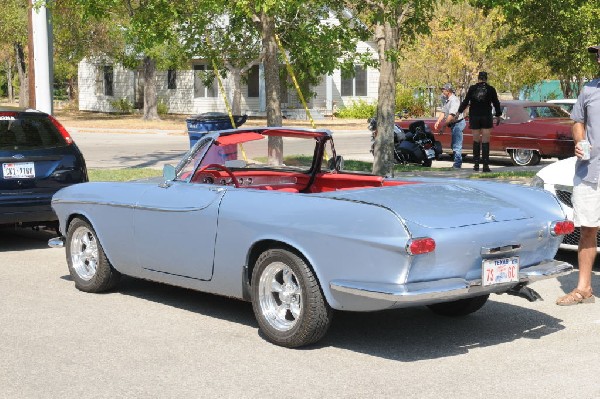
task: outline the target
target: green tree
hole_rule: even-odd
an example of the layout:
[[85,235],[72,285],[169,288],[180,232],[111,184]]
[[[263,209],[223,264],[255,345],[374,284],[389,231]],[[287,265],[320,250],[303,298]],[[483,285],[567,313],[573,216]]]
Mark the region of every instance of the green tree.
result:
[[[437,9],[430,23],[430,33],[422,35],[404,53],[399,65],[398,80],[403,86],[415,88],[435,88],[436,98],[439,91],[436,89],[446,82],[451,82],[457,90],[458,95],[464,95],[469,86],[474,83],[478,70],[489,71],[491,80],[498,90],[511,93],[515,99],[524,86],[532,85],[549,76],[550,72],[545,62],[534,61],[530,56],[517,56],[518,42],[514,42],[519,38],[511,34],[512,28],[505,21],[504,15],[498,8],[485,12],[464,2],[458,3],[443,0]],[[422,68],[425,63],[428,68]]]
[[75,100],[77,96],[77,87],[78,65],[85,56],[113,55],[120,54],[124,46],[123,38],[117,24],[110,24],[103,21],[85,17],[85,10],[77,0],[55,0],[48,4],[51,8],[53,25],[54,60],[54,74],[55,84],[64,84],[70,100]]
[[136,68],[141,64],[144,83],[144,93],[143,120],[159,119],[157,107],[158,103],[156,81],[156,72],[157,68],[168,66],[181,62],[179,58],[183,53],[177,31],[176,22],[184,0],[175,1],[163,0],[74,0],[82,9],[84,18],[100,21],[106,24],[113,25],[122,36],[124,44],[123,52],[115,58],[126,66],[132,69]]
[[397,67],[403,47],[412,41],[417,34],[427,32],[429,28],[428,24],[436,4],[436,0],[367,0],[361,1],[347,0],[345,4],[357,14],[368,27],[377,44],[378,57],[380,76],[379,81],[377,114],[378,126],[378,134],[375,140],[373,174],[388,175],[392,173],[394,164],[393,147],[393,128],[395,116],[396,86]]
[[[2,42],[1,47],[6,59],[12,53],[14,57],[19,79],[19,105],[23,107],[29,105],[28,86],[28,77],[25,53],[27,40],[28,0],[4,0],[0,15],[0,37]],[[12,85],[12,62],[10,62],[11,67],[6,67],[6,72],[11,74],[11,76],[7,76],[7,84]]]
[[518,57],[529,56],[547,64],[551,73],[559,77],[563,93],[567,98],[575,96],[579,91],[585,78],[591,78],[596,73],[596,69],[585,50],[590,44],[598,44],[600,40],[600,0],[547,0],[543,2],[536,0],[471,0],[473,4],[487,10],[497,8],[502,11],[508,24],[513,27],[509,39],[518,35],[517,40],[520,44],[514,56]]

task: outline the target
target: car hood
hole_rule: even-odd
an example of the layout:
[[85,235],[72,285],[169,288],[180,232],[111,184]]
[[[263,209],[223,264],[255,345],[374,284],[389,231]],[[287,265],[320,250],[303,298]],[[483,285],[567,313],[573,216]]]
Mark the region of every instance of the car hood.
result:
[[340,191],[326,195],[339,199],[363,202],[384,207],[394,212],[401,218],[429,228],[449,228],[530,218],[531,216],[520,207],[503,199],[486,192],[467,185],[448,183],[428,183],[424,184],[414,184],[374,189],[364,189]]

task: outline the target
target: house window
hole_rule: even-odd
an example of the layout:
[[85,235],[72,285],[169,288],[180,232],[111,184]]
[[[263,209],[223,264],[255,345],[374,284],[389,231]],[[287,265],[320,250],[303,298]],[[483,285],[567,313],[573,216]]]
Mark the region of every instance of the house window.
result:
[[206,65],[198,64],[193,66],[194,74],[194,98],[205,97],[217,97],[217,93],[218,91],[216,79],[208,86],[205,85],[203,80],[206,76],[208,70]]
[[342,78],[341,85],[341,96],[367,96],[367,73],[366,69],[362,68],[361,66],[355,65],[354,70],[354,76],[347,78]]
[[177,88],[176,79],[177,73],[176,75],[176,70],[172,69],[169,69],[167,75],[167,85],[168,89],[175,89]]
[[255,65],[251,67],[248,73],[247,87],[248,91],[248,97],[255,97],[253,98],[259,97],[259,65]]
[[114,73],[113,66],[104,66],[103,69],[104,81],[103,79],[104,87],[104,95],[109,96],[113,96],[114,94],[113,81],[114,83]]

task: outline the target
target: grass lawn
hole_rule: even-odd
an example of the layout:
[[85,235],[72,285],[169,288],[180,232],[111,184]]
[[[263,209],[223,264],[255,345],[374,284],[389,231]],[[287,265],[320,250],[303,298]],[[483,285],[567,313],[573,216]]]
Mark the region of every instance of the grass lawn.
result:
[[[162,176],[162,170],[150,168],[123,168],[121,169],[89,169],[88,173],[90,181],[127,181]],[[511,172],[473,173],[470,178],[480,179],[482,178],[487,179],[510,180],[521,179],[525,180],[530,179],[535,175],[535,172],[529,171]],[[400,165],[396,165],[395,168],[396,177],[400,177],[402,172],[407,172],[422,171],[425,176],[428,171],[434,172],[447,171],[451,171],[453,168],[427,168],[416,166]],[[344,164],[344,169],[348,171],[369,172],[372,170],[372,163],[360,161],[346,160]]]

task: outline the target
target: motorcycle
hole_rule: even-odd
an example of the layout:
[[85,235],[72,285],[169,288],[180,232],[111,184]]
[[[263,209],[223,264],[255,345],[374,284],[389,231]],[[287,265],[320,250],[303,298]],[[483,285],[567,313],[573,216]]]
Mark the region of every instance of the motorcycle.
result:
[[[427,167],[431,167],[433,160],[438,160],[442,153],[442,147],[440,142],[435,140],[435,138],[429,127],[422,121],[415,121],[409,125],[408,131],[403,129],[394,124],[394,156],[396,163],[401,164],[415,163]],[[371,132],[371,153],[374,153],[374,145],[377,132],[377,119],[374,117],[368,119],[368,128]]]

